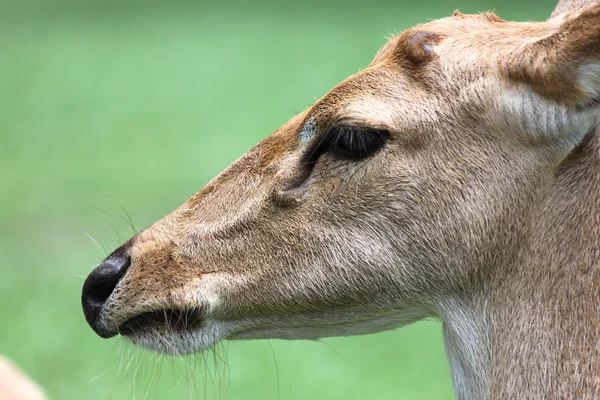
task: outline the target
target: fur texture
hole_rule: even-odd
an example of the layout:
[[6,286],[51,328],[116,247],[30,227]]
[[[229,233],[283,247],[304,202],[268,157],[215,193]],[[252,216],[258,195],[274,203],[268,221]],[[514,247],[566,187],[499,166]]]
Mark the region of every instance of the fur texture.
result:
[[[600,116],[600,5],[595,5],[538,23],[509,23],[490,13],[454,16],[415,27],[390,40],[367,68],[346,80],[243,156],[178,209],[132,239],[127,249],[132,264],[104,306],[99,322],[106,331],[116,332],[122,323],[144,312],[167,309],[200,310],[202,321],[192,330],[178,333],[158,325],[130,333],[132,341],[158,351],[178,354],[203,350],[222,339],[283,338],[317,339],[324,336],[361,334],[396,328],[426,317],[441,318],[456,392],[459,399],[552,398],[592,399],[600,392],[600,290],[600,140],[597,133]],[[382,149],[364,160],[339,159],[326,152],[311,166],[301,162],[331,127],[344,124],[389,131],[391,137]],[[562,0],[557,10],[567,7]]]

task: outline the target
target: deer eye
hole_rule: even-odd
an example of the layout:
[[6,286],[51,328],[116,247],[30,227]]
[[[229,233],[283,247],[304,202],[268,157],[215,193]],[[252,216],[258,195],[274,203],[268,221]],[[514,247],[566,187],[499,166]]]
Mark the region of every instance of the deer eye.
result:
[[306,164],[314,164],[323,154],[328,153],[337,158],[351,160],[362,160],[372,155],[382,148],[391,135],[388,130],[365,127],[337,126],[331,128],[316,144],[307,154]]

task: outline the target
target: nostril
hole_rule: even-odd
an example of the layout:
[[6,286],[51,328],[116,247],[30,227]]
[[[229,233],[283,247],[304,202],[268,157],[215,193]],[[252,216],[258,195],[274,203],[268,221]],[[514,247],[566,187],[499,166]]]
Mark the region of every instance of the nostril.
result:
[[92,271],[85,281],[82,290],[82,305],[86,319],[92,328],[98,332],[96,325],[100,312],[104,304],[113,292],[118,283],[129,267],[131,263],[130,257],[124,254],[115,252]]
[[84,284],[83,291],[83,295],[94,302],[104,303],[113,291],[119,281],[125,273],[131,262],[130,257],[110,257],[103,262],[91,272]]
[[112,293],[124,273],[124,269],[115,268],[115,266],[107,263],[103,263],[96,268],[85,282],[89,284],[86,292],[86,288],[84,284],[84,292],[89,300],[95,303],[104,303]]

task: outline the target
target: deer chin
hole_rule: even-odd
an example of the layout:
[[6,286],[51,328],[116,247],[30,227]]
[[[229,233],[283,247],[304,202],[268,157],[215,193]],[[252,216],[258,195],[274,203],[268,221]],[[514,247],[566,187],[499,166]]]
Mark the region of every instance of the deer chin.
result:
[[180,356],[204,351],[212,347],[222,340],[275,339],[294,339],[317,340],[325,337],[362,335],[398,328],[423,319],[423,313],[406,310],[390,311],[375,311],[366,317],[357,310],[344,312],[308,314],[302,315],[261,317],[222,321],[212,319],[196,311],[161,310],[142,314],[128,320],[119,327],[119,333],[129,339],[134,344],[159,353]]
[[386,310],[379,311],[375,310],[366,316],[357,310],[337,311],[328,313],[297,314],[293,316],[262,318],[258,318],[252,321],[244,321],[235,328],[227,339],[238,340],[255,339],[318,340],[322,338],[338,336],[351,336],[375,333],[402,327],[422,319],[425,317],[423,313],[412,310],[398,310],[394,311]]
[[219,324],[215,324],[208,320],[204,320],[195,326],[184,329],[174,329],[169,324],[165,324],[163,319],[163,323],[154,322],[149,324],[147,323],[142,327],[130,329],[129,325],[123,332],[120,328],[120,334],[129,339],[133,344],[161,354],[180,356],[200,352],[211,348],[226,336]]

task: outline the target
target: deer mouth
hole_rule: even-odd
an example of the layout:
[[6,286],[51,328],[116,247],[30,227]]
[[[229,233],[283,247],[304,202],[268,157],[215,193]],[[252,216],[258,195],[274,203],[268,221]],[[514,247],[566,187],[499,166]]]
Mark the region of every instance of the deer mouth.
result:
[[131,336],[149,331],[164,331],[174,333],[183,333],[201,328],[203,320],[202,314],[197,310],[186,310],[164,309],[161,310],[146,312],[129,319],[119,326],[118,330],[119,334],[126,336]]

